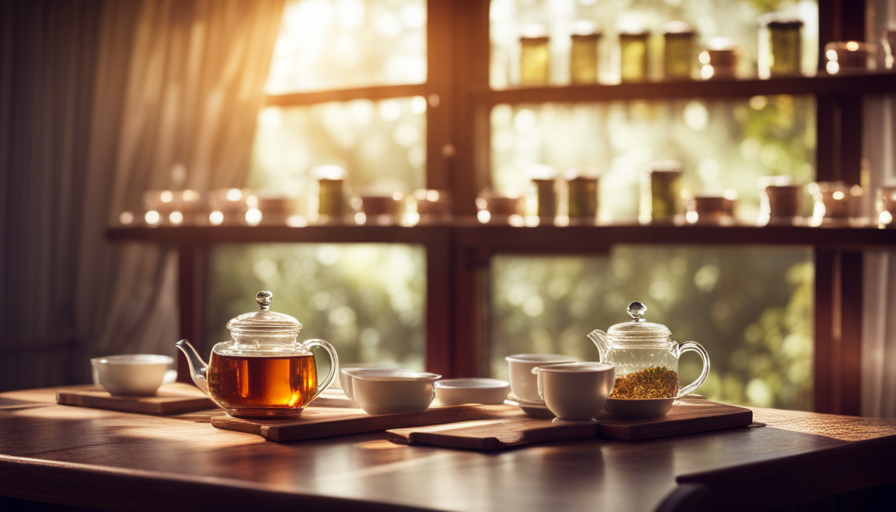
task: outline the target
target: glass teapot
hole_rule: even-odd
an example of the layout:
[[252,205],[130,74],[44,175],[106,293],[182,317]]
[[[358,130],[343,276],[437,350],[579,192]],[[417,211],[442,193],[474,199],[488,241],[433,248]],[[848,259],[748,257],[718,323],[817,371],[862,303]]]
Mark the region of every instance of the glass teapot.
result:
[[[234,317],[226,324],[232,339],[214,345],[208,366],[186,339],[175,344],[186,356],[194,383],[230,415],[240,417],[290,417],[299,415],[305,407],[329,386],[337,374],[338,360],[335,349],[327,341],[315,339],[300,343],[296,340],[302,325],[292,316],[270,311],[273,294],[269,291],[261,291],[255,296],[261,310]],[[329,372],[323,380],[318,379],[315,357],[310,350],[313,346],[322,348],[330,360]]]
[[[613,325],[606,333],[600,330],[594,330],[587,336],[599,350],[601,362],[616,364],[615,384],[609,398],[628,399],[678,398],[693,392],[703,384],[709,372],[710,360],[704,348],[696,342],[689,341],[680,345],[671,339],[671,332],[665,325],[647,322],[642,318],[647,310],[645,305],[637,301],[631,303],[627,310],[633,321]],[[703,368],[699,378],[679,389],[678,364],[680,356],[687,351],[697,352],[703,360]]]

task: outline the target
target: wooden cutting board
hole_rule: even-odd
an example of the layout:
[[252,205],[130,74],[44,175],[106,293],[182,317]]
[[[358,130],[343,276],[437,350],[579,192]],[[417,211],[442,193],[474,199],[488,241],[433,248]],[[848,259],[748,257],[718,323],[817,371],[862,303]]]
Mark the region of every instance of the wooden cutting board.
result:
[[155,396],[143,397],[112,396],[101,387],[92,385],[57,389],[56,400],[59,404],[80,406],[154,415],[164,415],[181,413],[218,408],[213,402],[193,385],[182,383],[171,383],[161,387]]
[[281,442],[315,439],[386,430],[395,428],[414,427],[493,418],[500,418],[506,413],[508,406],[500,405],[489,406],[483,405],[461,405],[459,406],[431,407],[425,411],[382,415],[370,415],[356,408],[318,407],[307,407],[297,419],[268,420],[235,418],[228,416],[213,417],[210,422],[214,427],[258,435],[270,441]]
[[532,419],[514,407],[504,413],[504,417],[485,421],[475,421],[435,426],[391,429],[386,434],[394,441],[409,444],[421,444],[454,448],[491,451],[540,442],[575,440],[599,437],[624,440],[639,440],[695,433],[750,425],[752,421],[752,410],[744,408],[712,402],[700,397],[687,397],[677,404],[663,417],[644,419],[628,419],[605,416],[599,417],[597,422],[568,422]]

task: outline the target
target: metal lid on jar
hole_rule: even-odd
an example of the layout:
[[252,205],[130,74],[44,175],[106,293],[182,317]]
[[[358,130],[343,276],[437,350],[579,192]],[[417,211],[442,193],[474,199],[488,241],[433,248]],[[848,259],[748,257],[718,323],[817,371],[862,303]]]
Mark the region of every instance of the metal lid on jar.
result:
[[259,311],[242,314],[228,321],[226,327],[234,337],[243,336],[276,336],[297,335],[302,327],[301,323],[294,317],[269,310],[273,295],[271,291],[259,291],[256,296],[256,301],[260,307]]
[[668,341],[671,335],[671,331],[664,325],[645,321],[643,317],[647,311],[647,307],[641,302],[635,301],[630,303],[627,310],[633,321],[616,324],[608,329],[607,334],[613,341],[620,342],[661,342]]

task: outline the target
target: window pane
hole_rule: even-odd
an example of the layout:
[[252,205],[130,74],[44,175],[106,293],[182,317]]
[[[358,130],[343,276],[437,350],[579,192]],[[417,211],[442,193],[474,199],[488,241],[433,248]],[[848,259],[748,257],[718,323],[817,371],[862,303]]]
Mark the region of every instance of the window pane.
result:
[[[756,223],[759,207],[758,177],[769,175],[791,175],[797,182],[804,183],[814,180],[816,135],[814,97],[781,95],[726,102],[689,101],[588,104],[497,105],[491,112],[492,182],[499,189],[523,188],[529,183],[525,169],[534,164],[547,164],[561,172],[569,167],[594,167],[600,174],[600,216],[605,221],[636,221],[638,213],[640,176],[651,160],[679,160],[683,165],[683,187],[693,194],[719,194],[729,188],[738,192],[737,217],[741,222]],[[808,208],[812,203],[807,195],[802,203]]]
[[421,97],[375,101],[364,100],[288,108],[270,107],[263,109],[259,117],[248,186],[262,194],[269,192],[297,197],[306,202],[316,180],[311,171],[317,166],[332,164],[344,167],[350,175],[350,186],[355,189],[380,189],[391,192],[408,192],[425,186],[426,100]]
[[333,344],[343,365],[354,363],[391,363],[405,368],[422,370],[424,366],[425,312],[425,250],[420,246],[390,244],[249,244],[221,246],[212,252],[212,273],[209,301],[207,334],[211,343],[230,339],[225,325],[230,318],[257,309],[254,298],[258,290],[271,290],[274,294],[272,309],[295,317],[304,325],[298,340],[322,338]]
[[[599,360],[598,350],[585,336],[595,328],[606,331],[611,325],[630,320],[625,310],[631,300],[641,300],[649,308],[645,319],[668,326],[677,342],[696,341],[705,347],[711,358],[711,372],[698,392],[712,400],[753,405],[810,410],[812,405],[813,314],[813,257],[809,248],[788,248],[696,246],[619,246],[607,257],[539,257],[500,255],[492,259],[490,285],[488,329],[492,375],[507,379],[506,356],[517,353],[560,353],[588,360]],[[687,353],[680,361],[681,382],[685,384],[697,378],[701,367],[699,358]]]
[[291,0],[285,9],[280,32],[275,48],[266,88],[269,95],[303,91],[385,85],[425,83],[427,74],[426,53],[426,0]]
[[649,75],[653,80],[662,78],[663,24],[674,20],[687,22],[696,33],[696,45],[702,49],[712,38],[723,37],[730,39],[740,50],[740,76],[755,76],[759,42],[758,17],[767,12],[780,10],[796,16],[803,21],[802,36],[802,73],[814,76],[818,57],[818,1],[736,1],[726,0],[646,2],[635,0],[584,0],[564,2],[545,0],[492,0],[490,8],[490,34],[491,40],[490,83],[493,88],[503,88],[520,83],[520,27],[533,24],[542,25],[549,38],[550,83],[558,85],[570,83],[570,60],[571,38],[575,24],[582,21],[594,23],[603,31],[598,47],[599,82],[606,83],[619,83],[619,63],[614,54],[618,48],[618,34],[621,28],[638,28],[648,30],[651,34],[649,41]]

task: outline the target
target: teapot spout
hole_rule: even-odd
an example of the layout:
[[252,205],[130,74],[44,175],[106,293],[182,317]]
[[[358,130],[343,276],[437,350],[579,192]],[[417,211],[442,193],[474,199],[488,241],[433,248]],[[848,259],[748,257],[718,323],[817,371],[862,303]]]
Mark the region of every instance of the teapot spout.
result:
[[607,334],[597,328],[590,333],[587,336],[595,345],[599,352],[600,360],[602,362],[607,362],[608,347]]
[[190,374],[194,383],[204,394],[208,395],[208,386],[206,374],[208,367],[206,363],[201,358],[192,345],[185,338],[175,343],[175,346],[183,352],[189,365]]

